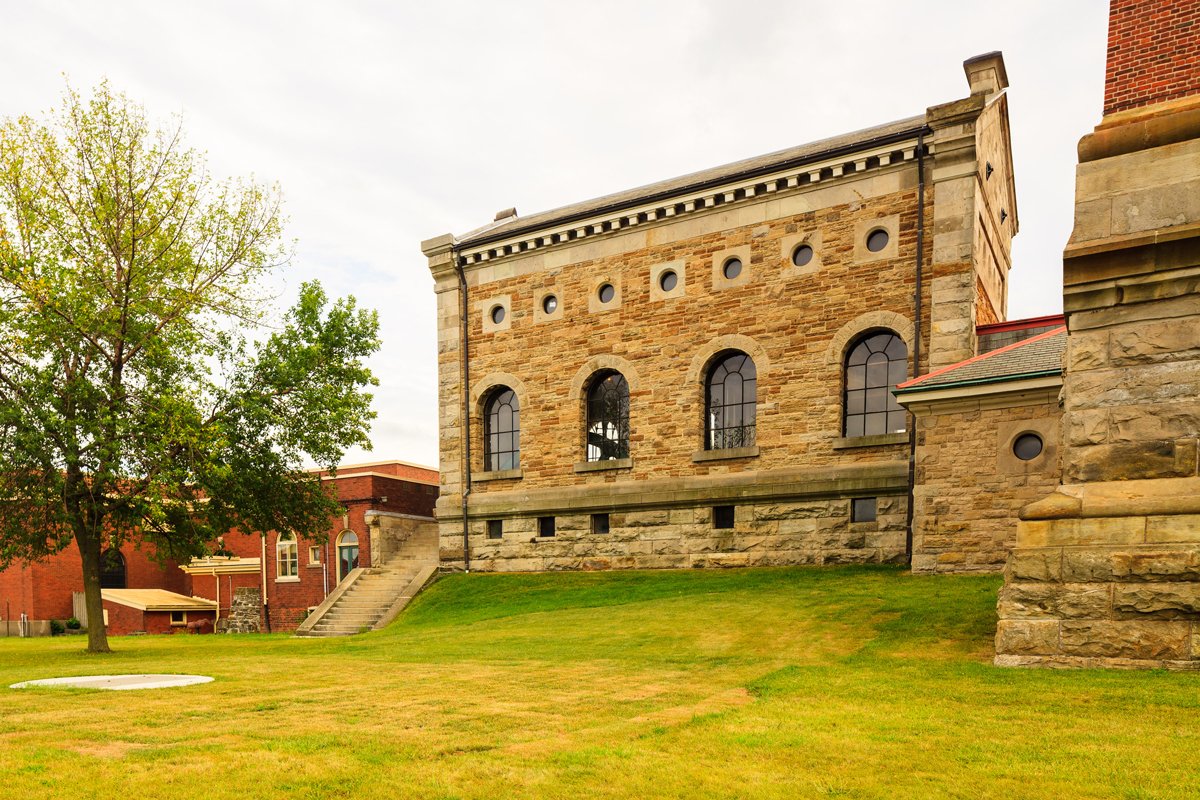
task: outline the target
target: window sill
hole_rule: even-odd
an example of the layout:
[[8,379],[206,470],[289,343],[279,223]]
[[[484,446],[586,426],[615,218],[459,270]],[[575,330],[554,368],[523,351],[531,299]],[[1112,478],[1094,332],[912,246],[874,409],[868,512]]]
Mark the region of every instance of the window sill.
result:
[[501,470],[483,471],[471,474],[471,483],[504,480],[521,479],[523,476],[523,471],[520,467],[515,469]]
[[699,463],[712,461],[758,457],[760,453],[759,446],[751,446],[751,447],[729,448],[714,450],[703,450],[695,452],[692,457],[693,463]]
[[275,580],[276,583],[299,583],[301,580],[299,576],[295,576],[293,577],[277,577]]
[[866,447],[870,447],[908,443],[910,439],[910,432],[900,432],[877,435],[834,438],[833,449],[838,450]]
[[310,562],[309,564],[305,565],[305,569],[321,569],[323,565],[319,562]]
[[574,465],[574,473],[582,473],[632,468],[633,464],[631,457],[621,459],[613,459],[591,462],[579,462]]

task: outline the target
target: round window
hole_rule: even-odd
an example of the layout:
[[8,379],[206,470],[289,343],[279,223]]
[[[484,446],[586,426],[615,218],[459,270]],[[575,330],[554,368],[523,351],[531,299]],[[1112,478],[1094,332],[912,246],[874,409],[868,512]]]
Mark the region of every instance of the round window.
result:
[[503,322],[506,316],[506,312],[504,306],[496,306],[491,311],[491,319],[494,324],[499,324]]
[[615,288],[610,284],[606,283],[599,288],[598,295],[600,301],[606,304],[612,301],[615,297]]
[[664,292],[671,292],[678,284],[678,277],[677,273],[671,270],[666,270],[659,277],[659,285]]
[[1013,453],[1020,459],[1026,461],[1032,460],[1041,454],[1043,450],[1043,441],[1041,437],[1034,433],[1025,433],[1017,437],[1013,444]]
[[810,263],[813,257],[814,253],[813,249],[810,245],[802,244],[793,251],[792,259],[794,266],[803,267]]
[[544,298],[542,303],[543,309],[546,314],[552,314],[558,309],[558,301],[555,295],[549,295]]
[[740,274],[742,270],[742,263],[740,259],[735,257],[726,261],[723,266],[723,274],[725,278],[731,280],[737,278]]
[[871,232],[868,236],[866,241],[867,249],[871,252],[880,252],[888,245],[890,237],[887,231],[882,229],[878,229]]

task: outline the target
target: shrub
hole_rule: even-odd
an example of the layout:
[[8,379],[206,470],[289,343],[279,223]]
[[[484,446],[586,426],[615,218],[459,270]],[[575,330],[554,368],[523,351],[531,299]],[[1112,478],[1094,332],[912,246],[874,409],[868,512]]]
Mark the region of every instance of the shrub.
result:
[[78,630],[81,628],[81,624],[80,620],[75,617],[73,617],[65,621],[65,628],[72,630]]
[[64,634],[65,628],[62,622],[58,620],[50,620],[50,626],[51,636]]

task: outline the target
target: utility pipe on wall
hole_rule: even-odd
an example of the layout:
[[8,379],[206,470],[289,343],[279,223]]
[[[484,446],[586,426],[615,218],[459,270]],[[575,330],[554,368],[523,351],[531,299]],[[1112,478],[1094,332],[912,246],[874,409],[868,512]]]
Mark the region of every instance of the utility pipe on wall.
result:
[[[925,208],[924,129],[918,133],[917,148],[916,152],[918,171],[918,202],[914,302],[914,337],[912,379],[918,377],[920,373],[922,319],[923,315],[923,275]],[[911,567],[913,544],[913,528],[915,509],[915,488],[916,448],[917,436],[915,415],[910,414],[913,424],[909,442],[908,497],[906,517],[906,538],[905,553],[906,561]]]
[[462,403],[461,413],[463,436],[463,484],[461,494],[461,502],[464,572],[470,572],[469,518],[468,513],[468,496],[471,490],[471,436],[470,429],[471,411],[470,407],[469,316],[468,289],[464,271],[460,264],[457,250],[452,244],[450,254],[459,280],[460,300],[460,329],[461,345]]

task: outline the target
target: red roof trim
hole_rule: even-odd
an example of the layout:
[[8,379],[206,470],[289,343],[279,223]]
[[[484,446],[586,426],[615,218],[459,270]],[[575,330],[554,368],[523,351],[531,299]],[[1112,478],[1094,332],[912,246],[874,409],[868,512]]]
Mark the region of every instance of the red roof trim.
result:
[[1065,325],[1065,318],[1064,314],[1059,314],[981,325],[976,326],[977,335],[982,335],[1021,330],[1048,325]]
[[935,371],[918,377],[897,385],[896,390],[915,386],[935,377],[957,369],[963,366],[999,355],[1029,344],[1066,332],[1065,325],[1054,329],[972,358],[946,366]]

